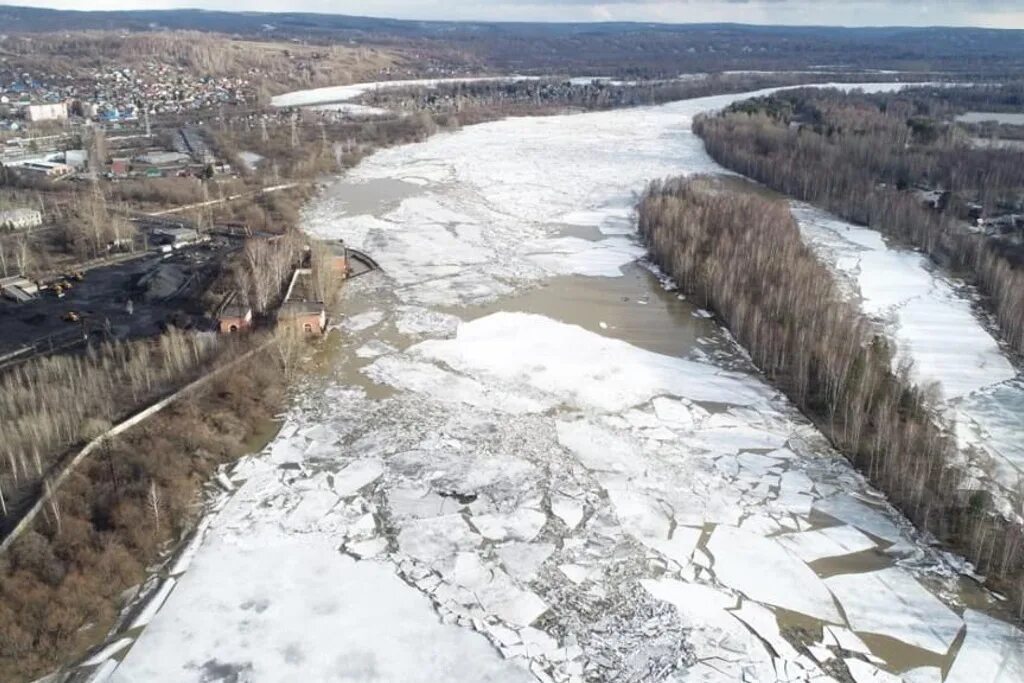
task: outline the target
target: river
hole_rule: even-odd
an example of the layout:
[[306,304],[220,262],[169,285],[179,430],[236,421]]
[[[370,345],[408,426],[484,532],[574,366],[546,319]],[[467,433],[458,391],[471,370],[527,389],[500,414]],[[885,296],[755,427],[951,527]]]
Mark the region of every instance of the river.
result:
[[1006,607],[957,573],[958,562],[930,548],[783,397],[765,383],[727,333],[640,263],[630,208],[647,180],[681,173],[720,172],[689,128],[693,116],[750,94],[591,114],[506,119],[380,152],[323,191],[305,211],[305,229],[371,253],[384,270],[349,283],[341,305],[344,316],[319,356],[321,375],[307,380],[278,437],[261,453],[240,462],[230,476],[238,488],[209,522],[203,542],[186,555],[177,584],[112,676],[116,681],[832,681],[1018,681],[1024,679],[1024,639],[997,617]]

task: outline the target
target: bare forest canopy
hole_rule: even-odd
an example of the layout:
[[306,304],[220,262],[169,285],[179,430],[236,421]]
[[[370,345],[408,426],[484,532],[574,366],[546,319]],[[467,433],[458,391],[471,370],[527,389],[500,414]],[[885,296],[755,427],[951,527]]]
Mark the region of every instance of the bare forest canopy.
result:
[[[736,72],[657,80],[618,80],[603,78],[590,80],[551,78],[508,80],[487,80],[444,83],[429,87],[417,86],[374,89],[359,99],[362,103],[391,111],[430,111],[436,113],[461,113],[475,108],[513,111],[525,107],[535,114],[538,107],[569,108],[589,111],[662,104],[686,99],[819,82],[861,82],[866,77],[861,73],[843,73]],[[870,79],[880,81],[894,81],[900,78],[895,74],[873,74]]]
[[820,206],[852,222],[873,227],[884,234],[928,253],[936,262],[975,282],[988,298],[1005,339],[1018,351],[1024,350],[1024,249],[1017,221],[1024,211],[1024,173],[1019,150],[977,145],[965,129],[951,120],[954,114],[987,101],[1007,102],[1020,95],[1020,85],[975,89],[924,88],[884,94],[801,89],[737,103],[718,115],[698,118],[693,129],[703,139],[711,156],[727,167],[783,193]]
[[973,561],[997,588],[1021,598],[1024,593],[1024,527],[992,512],[982,492],[966,498],[959,486],[964,472],[955,465],[956,439],[936,420],[928,392],[910,382],[908,368],[893,371],[895,350],[857,306],[842,295],[828,267],[805,245],[787,204],[751,193],[727,192],[712,178],[700,177],[651,183],[638,206],[639,230],[656,264],[677,281],[684,292],[716,312],[763,371],[877,487],[915,523]]
[[325,45],[332,43],[376,45],[401,49],[420,63],[484,66],[501,70],[534,72],[598,70],[611,74],[671,75],[680,72],[756,69],[828,68],[855,69],[947,70],[960,73],[1010,71],[1024,64],[1024,32],[968,28],[859,28],[750,26],[730,24],[685,25],[618,23],[556,24],[413,21],[305,13],[269,13],[184,10],[87,12],[14,7],[0,8],[0,23],[7,33],[96,30],[113,31],[200,31],[236,35],[263,40],[296,40]]

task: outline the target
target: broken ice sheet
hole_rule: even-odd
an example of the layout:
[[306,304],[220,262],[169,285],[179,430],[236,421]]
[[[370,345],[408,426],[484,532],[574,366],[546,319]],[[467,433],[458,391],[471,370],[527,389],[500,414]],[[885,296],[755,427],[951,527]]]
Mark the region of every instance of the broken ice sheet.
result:
[[895,567],[867,573],[838,575],[824,580],[828,587],[838,598],[854,631],[883,635],[938,654],[946,654],[963,625],[961,619],[926,589],[907,571]]
[[703,621],[728,621],[732,618],[725,612],[737,605],[738,599],[734,596],[702,584],[686,583],[672,579],[662,579],[656,580],[644,579],[639,582],[652,597],[669,603],[676,607],[683,621],[692,624],[698,624]]
[[239,537],[213,537],[214,552],[200,555],[172,596],[174,603],[160,612],[141,636],[113,677],[120,683],[196,683],[226,679],[207,668],[206,663],[229,672],[235,669],[239,680],[272,681],[386,680],[413,683],[507,683],[526,683],[534,679],[519,667],[502,659],[485,638],[469,629],[440,623],[428,598],[396,576],[389,565],[372,561],[354,561],[318,538],[281,536],[266,529],[254,529],[255,537],[241,543]]
[[503,545],[497,550],[497,554],[507,571],[513,576],[522,581],[528,581],[533,579],[542,565],[555,551],[555,546],[547,543],[532,543],[514,542]]
[[842,525],[806,532],[776,536],[775,540],[796,556],[809,563],[825,558],[836,557],[860,552],[878,547],[872,539],[850,526]]
[[698,400],[734,404],[759,403],[769,394],[764,386],[743,376],[718,370],[712,366],[650,352],[620,340],[604,337],[578,326],[566,324],[535,314],[501,312],[461,324],[454,340],[428,340],[411,348],[409,354],[444,363],[458,372],[528,387],[557,397],[566,404],[608,412],[618,412],[647,402],[656,396],[666,394]]
[[509,513],[496,513],[472,516],[471,522],[481,535],[490,540],[512,540],[531,541],[536,537],[547,522],[547,517],[540,511],[527,508],[521,508]]
[[788,552],[774,540],[732,527],[719,525],[712,533],[708,548],[714,558],[713,572],[720,582],[743,593],[749,598],[833,623],[842,621],[832,596],[820,578],[801,560]]
[[819,500],[814,503],[814,509],[820,511],[876,537],[895,543],[902,541],[902,534],[890,518],[879,509],[846,493],[839,493],[837,495]]
[[546,611],[547,607],[543,600],[530,591],[518,587],[508,575],[499,568],[486,565],[475,553],[459,553],[455,560],[454,568],[445,575],[456,584],[467,589],[485,610],[506,622],[518,626],[529,626]]
[[339,472],[333,475],[333,490],[339,497],[348,497],[354,495],[362,489],[377,480],[384,472],[383,464],[380,460],[367,458],[354,461]]
[[409,520],[403,523],[397,539],[400,550],[407,555],[428,563],[450,560],[457,552],[474,549],[482,542],[481,537],[472,531],[461,515],[455,514],[441,517]]
[[378,340],[371,340],[356,350],[355,353],[358,358],[370,359],[393,353],[398,349],[388,343]]
[[901,683],[901,679],[894,675],[879,669],[871,664],[859,659],[848,658],[844,660],[848,670],[855,683]]
[[563,522],[570,531],[575,530],[582,520],[584,515],[584,506],[581,502],[569,497],[563,496],[553,496],[551,503],[552,512]]
[[681,526],[677,526],[672,530],[671,537],[667,539],[644,537],[638,539],[644,544],[662,554],[665,558],[673,561],[682,567],[688,564],[703,533],[702,529]]
[[963,616],[968,630],[957,657],[946,679],[946,683],[1018,683],[1024,680],[1024,632],[1011,625],[973,610],[967,610]]
[[748,600],[743,602],[739,608],[731,611],[734,616],[745,624],[772,647],[778,657],[795,660],[801,656],[782,635],[777,620],[776,615],[766,608]]
[[358,332],[366,330],[377,325],[383,320],[385,316],[384,312],[377,310],[372,310],[363,313],[348,317],[343,321],[342,326],[345,330],[352,332]]

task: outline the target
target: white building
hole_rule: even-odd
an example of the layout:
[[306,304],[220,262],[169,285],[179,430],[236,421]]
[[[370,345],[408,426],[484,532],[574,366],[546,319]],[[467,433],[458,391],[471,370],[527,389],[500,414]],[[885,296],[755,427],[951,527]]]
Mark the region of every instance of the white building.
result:
[[28,119],[33,122],[45,121],[64,120],[68,119],[68,110],[67,103],[63,103],[40,104],[33,104],[28,106],[26,111]]
[[22,208],[16,209],[0,211],[0,230],[22,230],[40,226],[43,222],[41,213],[37,210]]

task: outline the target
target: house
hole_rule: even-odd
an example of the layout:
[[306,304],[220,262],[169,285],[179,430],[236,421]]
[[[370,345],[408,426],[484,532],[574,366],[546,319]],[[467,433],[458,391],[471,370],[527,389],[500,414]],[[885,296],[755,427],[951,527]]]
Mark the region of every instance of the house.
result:
[[0,211],[0,230],[21,230],[28,229],[40,226],[43,221],[42,215],[38,210],[23,208]]
[[219,330],[223,334],[235,333],[251,329],[253,322],[253,314],[252,307],[245,303],[240,302],[237,293],[233,293],[221,308],[217,317]]
[[112,159],[110,173],[114,176],[125,177],[129,174],[130,168],[130,158],[122,157]]

